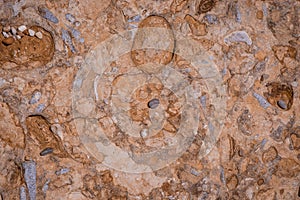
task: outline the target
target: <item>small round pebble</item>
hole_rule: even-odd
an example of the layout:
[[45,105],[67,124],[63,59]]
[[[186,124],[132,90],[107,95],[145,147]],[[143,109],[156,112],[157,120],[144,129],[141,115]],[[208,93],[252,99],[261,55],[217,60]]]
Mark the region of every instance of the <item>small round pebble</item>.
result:
[[43,36],[41,32],[36,32],[35,35],[37,38],[42,39]]
[[35,31],[31,29],[28,30],[30,36],[34,36],[35,35]]
[[81,25],[82,24],[78,21],[77,21],[73,23],[75,24],[74,25],[77,27]]
[[159,99],[155,99],[157,98],[150,100],[148,103],[148,107],[152,109],[153,109],[157,108],[160,102],[159,103]]

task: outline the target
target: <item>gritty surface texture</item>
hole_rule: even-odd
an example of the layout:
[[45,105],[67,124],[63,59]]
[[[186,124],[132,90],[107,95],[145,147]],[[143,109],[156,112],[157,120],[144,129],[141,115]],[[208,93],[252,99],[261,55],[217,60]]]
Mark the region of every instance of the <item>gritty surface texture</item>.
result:
[[300,199],[300,107],[299,103],[300,53],[300,2],[295,0],[285,1],[176,0],[153,1],[139,0],[126,1],[114,0],[110,1],[90,0],[77,1],[71,0],[64,1],[0,0],[0,150],[1,154],[0,171],[0,199],[153,199],[260,199]]

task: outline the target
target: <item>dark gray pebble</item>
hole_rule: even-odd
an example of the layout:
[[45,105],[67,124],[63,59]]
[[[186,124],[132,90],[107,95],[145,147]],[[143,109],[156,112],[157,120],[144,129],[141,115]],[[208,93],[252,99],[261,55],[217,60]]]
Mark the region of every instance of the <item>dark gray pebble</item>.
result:
[[157,108],[160,102],[159,99],[155,99],[157,98],[150,100],[148,103],[148,107],[152,109],[153,109]]
[[279,100],[278,102],[277,100],[277,105],[282,109],[287,110],[287,105],[283,100]]
[[49,147],[46,148],[40,152],[40,156],[45,156],[45,155],[53,153],[53,148]]

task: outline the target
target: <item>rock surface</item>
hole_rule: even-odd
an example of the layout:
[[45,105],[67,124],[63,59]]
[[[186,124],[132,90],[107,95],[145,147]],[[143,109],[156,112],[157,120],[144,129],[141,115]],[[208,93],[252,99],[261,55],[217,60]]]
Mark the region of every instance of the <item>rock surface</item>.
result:
[[50,199],[262,199],[300,199],[300,106],[299,100],[300,58],[300,2],[296,0],[234,1],[201,0],[129,1],[106,1],[102,0],[60,1],[7,0],[0,2],[0,149],[1,156],[0,169],[0,199]]

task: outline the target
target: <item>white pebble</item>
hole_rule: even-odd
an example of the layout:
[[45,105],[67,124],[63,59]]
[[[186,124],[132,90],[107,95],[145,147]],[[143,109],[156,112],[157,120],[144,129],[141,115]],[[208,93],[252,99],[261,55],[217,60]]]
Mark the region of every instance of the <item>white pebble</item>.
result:
[[35,35],[37,38],[42,39],[43,36],[41,32],[36,32]]
[[14,27],[11,27],[11,33],[14,35],[16,35],[17,31]]
[[9,34],[5,32],[2,32],[3,36],[6,38],[10,37],[9,36]]
[[77,27],[81,25],[82,24],[78,21],[77,21],[73,23],[75,24],[74,25]]
[[141,137],[144,138],[148,136],[148,130],[147,129],[143,129],[140,133]]
[[21,38],[21,36],[20,35],[16,35],[16,37],[19,41]]
[[27,28],[25,25],[22,25],[18,27],[18,30],[21,32],[25,31]]
[[34,31],[31,29],[28,30],[30,36],[34,36],[35,35],[35,31]]

